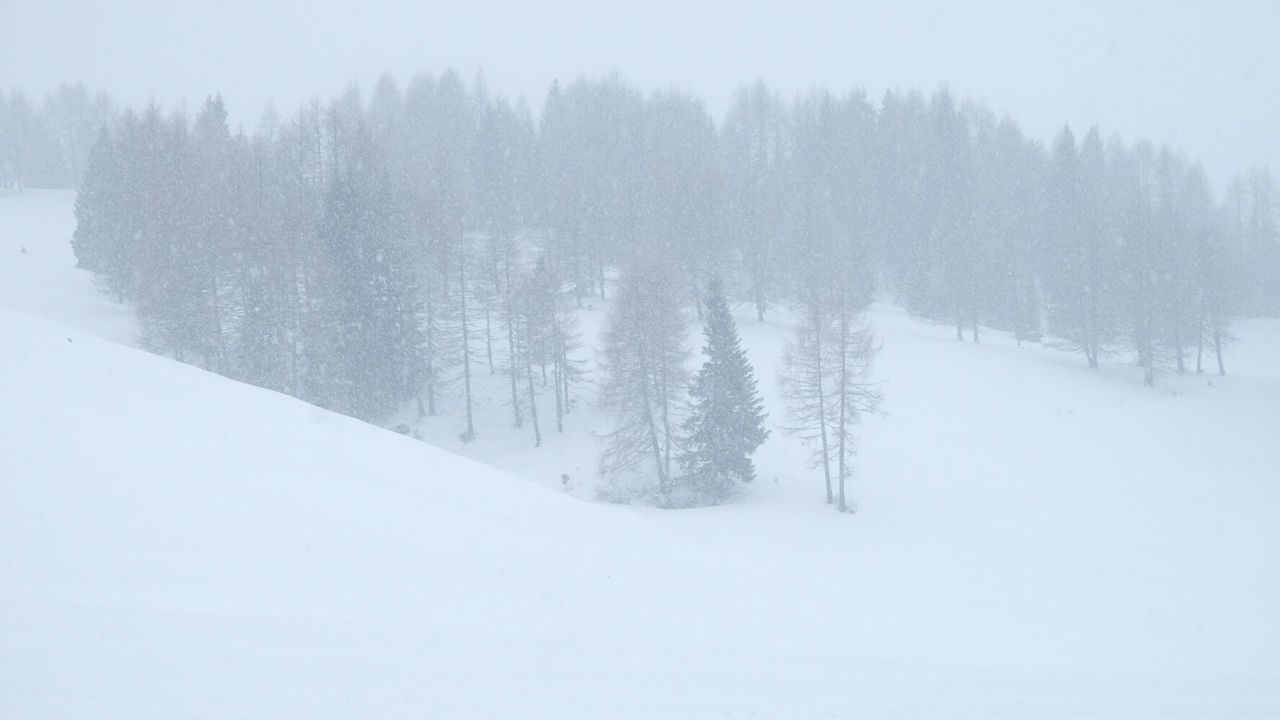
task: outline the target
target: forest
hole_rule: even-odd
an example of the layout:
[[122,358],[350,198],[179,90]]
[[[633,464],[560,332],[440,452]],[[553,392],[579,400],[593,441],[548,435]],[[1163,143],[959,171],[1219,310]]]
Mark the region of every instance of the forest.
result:
[[[832,504],[845,510],[844,484],[859,416],[877,409],[881,395],[871,376],[877,341],[863,314],[873,300],[893,303],[954,330],[957,341],[980,342],[988,329],[1073,350],[1090,369],[1109,356],[1134,362],[1150,386],[1165,372],[1226,374],[1233,318],[1280,314],[1280,192],[1268,168],[1246,169],[1219,193],[1199,164],[1172,148],[1107,136],[1098,128],[1064,128],[1047,146],[977,101],[955,99],[949,91],[838,94],[822,89],[787,97],[761,82],[740,88],[724,118],[714,119],[699,98],[676,90],[644,92],[615,75],[551,85],[538,113],[450,70],[413,76],[404,86],[383,75],[366,99],[356,87],[325,103],[316,99],[286,118],[267,108],[251,132],[231,127],[222,97],[211,95],[193,115],[185,107],[124,109],[76,84],[61,87],[39,107],[18,90],[0,98],[0,187],[77,187],[75,257],[113,297],[136,310],[144,347],[188,363],[378,424],[404,407],[455,419],[462,439],[481,442],[473,420],[473,383],[478,372],[505,374],[511,420],[538,445],[582,399],[590,382],[617,423],[606,438],[599,467],[603,475],[638,473],[652,479],[654,503],[679,506],[720,502],[753,476],[749,456],[767,434],[752,369],[740,350],[731,309],[746,307],[757,320],[792,312],[799,325],[782,361],[790,430],[810,441]],[[601,348],[587,346],[577,328],[575,311],[598,300],[610,308]],[[538,397],[552,397],[555,417],[538,417]],[[584,374],[581,359],[596,352],[599,373]],[[706,334],[702,353],[690,339],[697,327]]]

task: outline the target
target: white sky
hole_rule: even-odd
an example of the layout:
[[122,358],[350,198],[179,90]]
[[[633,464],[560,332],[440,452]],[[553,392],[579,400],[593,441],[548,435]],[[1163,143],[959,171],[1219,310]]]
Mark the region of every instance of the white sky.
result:
[[153,98],[167,105],[184,98],[193,106],[212,91],[222,91],[235,118],[251,124],[269,101],[287,115],[313,94],[329,97],[354,79],[367,93],[379,73],[389,69],[402,83],[413,71],[456,68],[469,77],[481,69],[491,87],[511,95],[526,95],[536,109],[551,80],[616,70],[645,89],[673,86],[695,91],[718,116],[737,85],[760,77],[789,93],[819,83],[839,92],[861,85],[877,100],[887,87],[932,89],[945,83],[958,95],[983,99],[999,113],[1012,115],[1031,135],[1046,139],[1066,122],[1174,144],[1202,160],[1219,186],[1237,170],[1262,162],[1280,168],[1280,0],[1125,2],[1002,0],[983,2],[698,2],[694,0],[632,0],[617,2],[458,0],[454,2],[324,2],[320,0],[164,2],[157,0],[0,0],[0,86],[41,94],[65,79],[78,79],[134,105]]

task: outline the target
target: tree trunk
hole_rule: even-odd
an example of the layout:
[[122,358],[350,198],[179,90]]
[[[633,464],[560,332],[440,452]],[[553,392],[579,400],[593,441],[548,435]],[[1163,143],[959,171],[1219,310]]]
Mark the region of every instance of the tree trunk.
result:
[[643,367],[640,380],[641,402],[643,414],[649,437],[659,481],[659,491],[665,496],[669,496],[671,489],[663,460],[662,451],[653,415],[650,397],[648,372]]
[[758,322],[763,322],[766,310],[766,300],[763,288],[763,283],[760,276],[758,261],[753,261],[753,297],[756,309]]
[[518,350],[515,333],[515,323],[513,303],[511,288],[511,262],[510,253],[508,252],[505,259],[504,269],[506,281],[504,291],[504,310],[506,317],[510,364],[510,387],[514,426],[518,428],[522,427],[523,421],[519,404],[517,374]]
[[[426,291],[426,301],[425,305],[427,317],[426,326],[426,381],[427,409],[428,415],[433,416],[437,414],[435,386],[435,368],[434,364],[435,356],[435,323],[433,293],[429,279]],[[429,270],[426,277],[430,278],[431,274]]]
[[838,500],[837,509],[841,512],[846,511],[845,481],[847,473],[846,461],[847,445],[847,400],[848,396],[847,375],[847,359],[848,319],[846,314],[842,314],[840,327],[839,378],[840,395],[839,400],[838,443]]
[[1196,363],[1196,375],[1203,374],[1203,366],[1204,340],[1205,304],[1202,292],[1199,306],[1196,327],[1197,342]]
[[826,502],[831,505],[834,500],[831,480],[829,446],[826,424],[826,412],[822,362],[820,317],[816,311],[812,314],[814,322],[816,369],[815,376],[819,409],[818,416],[822,450],[823,466],[826,495]]
[[1221,331],[1215,324],[1214,338],[1215,350],[1218,368],[1218,373],[1221,377],[1226,375],[1222,349],[1222,344]]
[[572,405],[570,395],[569,375],[570,375],[569,365],[567,357],[567,352],[563,350],[563,343],[561,340],[561,352],[560,356],[561,370],[561,377],[563,397],[563,404],[564,414],[567,415],[571,411]]
[[1203,374],[1204,339],[1202,331],[1198,333],[1197,340],[1196,365],[1196,374],[1199,375]]
[[486,299],[485,308],[485,324],[486,352],[487,362],[492,376],[496,371],[493,359],[493,347],[491,325],[491,311],[490,302]]
[[553,313],[553,338],[555,357],[553,379],[555,383],[556,411],[556,427],[558,433],[563,433],[563,417],[568,411],[567,381],[567,359],[564,350],[564,341],[558,313]]
[[664,353],[660,362],[660,383],[659,387],[663,428],[663,475],[669,483],[672,442],[672,432],[669,414],[669,390],[667,382],[667,359]]
[[211,330],[213,334],[212,356],[209,360],[209,369],[215,373],[226,374],[226,369],[221,366],[225,354],[223,346],[223,328],[221,316],[221,307],[218,295],[218,282],[216,272],[210,279],[210,296],[209,303],[212,322]]
[[542,440],[536,406],[536,392],[534,383],[532,349],[532,332],[531,321],[526,320],[526,333],[530,341],[526,343],[526,374],[530,404],[530,418],[535,437],[535,447],[540,447]]
[[563,425],[564,407],[561,394],[563,369],[561,363],[557,361],[554,366],[553,378],[555,382],[556,429],[558,433],[563,433]]
[[458,275],[461,329],[462,337],[462,352],[464,379],[464,393],[466,424],[466,430],[461,436],[462,442],[471,442],[475,437],[473,418],[471,378],[469,337],[469,324],[467,312],[467,295],[464,253],[460,251],[458,259]]

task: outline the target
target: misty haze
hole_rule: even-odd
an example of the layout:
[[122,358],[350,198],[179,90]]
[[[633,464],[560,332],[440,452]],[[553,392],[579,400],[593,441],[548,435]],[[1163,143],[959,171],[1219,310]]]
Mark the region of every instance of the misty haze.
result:
[[0,2],[0,718],[1260,718],[1280,716],[1280,185],[1280,5],[937,3],[537,3],[415,4]]

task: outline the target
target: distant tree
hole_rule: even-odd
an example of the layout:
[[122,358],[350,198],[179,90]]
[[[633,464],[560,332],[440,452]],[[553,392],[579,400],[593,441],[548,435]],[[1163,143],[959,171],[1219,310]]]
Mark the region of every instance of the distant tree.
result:
[[1024,341],[1040,339],[1040,310],[1035,262],[1037,250],[1044,234],[1043,211],[1043,159],[1037,146],[1027,140],[1011,120],[996,121],[985,108],[974,109],[974,203],[973,222],[976,278],[975,307],[984,322],[1000,329],[1011,331],[1019,347]]
[[692,405],[682,428],[683,446],[679,459],[684,475],[680,480],[690,492],[692,501],[698,503],[719,503],[729,494],[737,483],[750,483],[756,478],[751,456],[767,437],[763,402],[759,395],[752,367],[743,349],[719,279],[713,278],[705,301],[704,330],[706,360],[688,390]]
[[964,328],[969,326],[974,342],[979,341],[980,276],[980,255],[973,225],[974,211],[972,195],[972,152],[968,120],[956,107],[949,93],[945,89],[935,94],[929,103],[929,141],[922,181],[928,202],[927,237],[932,270],[931,300],[923,313],[955,325],[957,340],[964,340]]
[[1241,286],[1247,300],[1242,310],[1250,315],[1280,316],[1280,282],[1275,281],[1280,275],[1280,187],[1270,167],[1254,167],[1238,180],[1236,192],[1238,207],[1235,213],[1241,226],[1241,251],[1244,270]]
[[620,481],[649,463],[657,482],[656,491],[659,503],[671,504],[673,488],[671,461],[674,449],[677,406],[685,390],[687,379],[686,361],[688,356],[685,313],[679,299],[683,294],[677,280],[658,254],[639,253],[626,270],[610,311],[602,339],[600,405],[616,419],[615,429],[603,437],[604,447],[600,463],[601,476],[611,481]]
[[[841,263],[832,261],[828,283],[811,287],[806,296],[801,322],[785,350],[779,377],[791,421],[788,432],[809,442],[818,441],[812,456],[813,466],[823,470],[827,503],[834,503],[841,512],[850,509],[846,493],[846,479],[851,475],[856,440],[855,431],[864,413],[877,411],[882,395],[870,378],[873,359],[878,350],[861,310],[866,301],[856,285],[847,283],[848,272]],[[833,474],[838,487],[833,489]]]
[[228,326],[232,321],[231,277],[234,263],[243,263],[246,232],[251,230],[238,195],[238,163],[242,162],[242,149],[237,147],[230,134],[225,106],[219,95],[207,99],[195,119],[188,148],[186,198],[190,236],[186,262],[194,287],[190,310],[203,326],[199,351],[206,359],[207,366],[217,372],[229,373],[230,368],[225,367]]
[[1195,198],[1197,193],[1207,193],[1207,186],[1193,190],[1187,186],[1188,172],[1185,160],[1166,147],[1162,147],[1157,157],[1155,194],[1156,206],[1155,223],[1158,253],[1155,259],[1158,284],[1158,342],[1164,349],[1164,354],[1171,366],[1179,373],[1185,372],[1191,343],[1197,334],[1197,240],[1194,236],[1197,231],[1194,225],[1201,225],[1206,221],[1192,218],[1195,208],[1209,201]]
[[1055,146],[1050,188],[1049,240],[1045,257],[1049,294],[1049,329],[1062,339],[1068,349],[1083,353],[1090,368],[1097,368],[1101,357],[1111,351],[1117,335],[1117,271],[1119,267],[1113,222],[1106,195],[1108,173],[1104,149],[1097,128],[1091,128],[1077,151],[1074,138],[1069,128],[1064,128]]
[[[840,312],[830,316],[813,307],[798,328],[796,337],[788,346],[783,359],[782,385],[789,402],[789,410],[793,424],[788,428],[791,433],[810,441],[818,440],[819,444],[813,453],[813,464],[823,470],[828,503],[834,503],[841,512],[849,509],[846,493],[846,480],[852,472],[852,459],[856,453],[854,432],[863,413],[875,411],[879,406],[882,396],[869,379],[872,359],[877,349],[872,336],[860,316],[850,312]],[[838,482],[838,496],[833,493],[832,481],[833,470]]]
[[357,417],[374,419],[412,396],[419,343],[415,279],[406,261],[403,230],[394,215],[386,168],[381,163],[371,139],[357,132],[351,135],[328,196],[320,234],[340,271],[334,279],[334,311],[340,332],[335,353],[338,407]]
[[1155,154],[1149,144],[1139,143],[1127,150],[1117,143],[1111,149],[1108,163],[1112,177],[1107,189],[1116,209],[1116,227],[1120,248],[1120,263],[1123,277],[1121,307],[1126,344],[1143,371],[1143,385],[1154,385],[1156,372],[1162,364],[1162,349],[1159,341],[1161,278],[1159,263],[1162,247],[1157,221],[1158,210],[1152,189],[1156,185]]
[[782,194],[788,138],[785,110],[778,94],[760,81],[751,86],[738,89],[720,131],[720,164],[724,175],[725,217],[728,231],[735,240],[745,282],[745,293],[761,322],[780,291],[776,262],[781,252],[779,246],[783,217]]
[[[123,231],[121,213],[127,210],[122,204],[121,162],[112,133],[104,126],[89,154],[83,183],[76,199],[75,211],[77,224],[72,239],[72,247],[77,259],[77,267],[104,275],[124,272],[119,265]],[[119,289],[120,282],[109,282],[114,288]]]
[[1190,326],[1187,331],[1193,336],[1196,347],[1196,374],[1202,374],[1206,342],[1213,343],[1221,373],[1226,374],[1221,349],[1230,336],[1228,310],[1233,304],[1231,289],[1235,275],[1232,269],[1234,261],[1230,256],[1225,218],[1213,205],[1207,178],[1199,164],[1187,168],[1181,183],[1179,202],[1182,229],[1186,237],[1180,249],[1180,275],[1190,297]]
[[662,240],[668,247],[662,250],[677,264],[675,270],[682,273],[688,299],[701,320],[702,291],[699,282],[717,270],[723,261],[717,210],[719,186],[715,160],[714,124],[699,100],[680,93],[660,92],[646,100],[643,144],[644,172],[640,223],[645,237]]
[[[39,120],[45,132],[55,145],[58,153],[56,160],[63,187],[78,188],[86,168],[88,154],[102,129],[109,126],[114,120],[115,112],[112,100],[104,92],[92,95],[82,83],[62,83],[45,98]],[[56,162],[51,157],[50,164]]]

